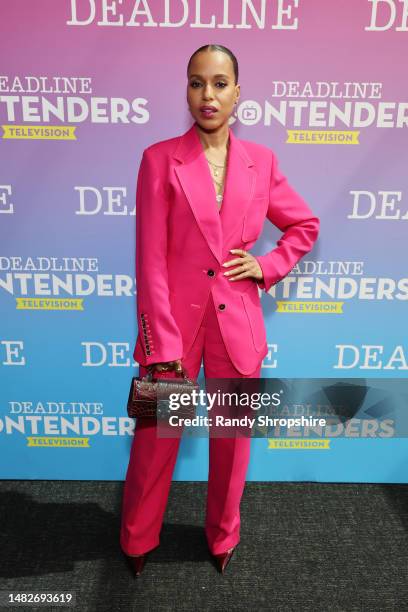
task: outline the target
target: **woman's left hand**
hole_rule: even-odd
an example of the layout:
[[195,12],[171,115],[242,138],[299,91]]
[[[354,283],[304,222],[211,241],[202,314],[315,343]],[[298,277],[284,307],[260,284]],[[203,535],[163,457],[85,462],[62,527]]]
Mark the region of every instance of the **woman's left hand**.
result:
[[258,262],[254,256],[242,249],[231,249],[231,253],[239,255],[239,258],[236,258],[224,263],[223,267],[237,266],[237,267],[224,273],[225,276],[229,277],[229,280],[233,281],[251,277],[259,280],[263,280],[263,272]]

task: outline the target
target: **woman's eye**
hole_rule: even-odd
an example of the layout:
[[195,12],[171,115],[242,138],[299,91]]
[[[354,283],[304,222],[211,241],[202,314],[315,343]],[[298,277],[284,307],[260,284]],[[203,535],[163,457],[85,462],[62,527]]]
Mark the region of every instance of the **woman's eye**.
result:
[[[190,86],[194,88],[197,88],[197,86],[200,86],[200,82],[196,81],[194,81],[190,83]],[[223,82],[217,82],[216,85],[221,88],[223,88],[227,86],[227,83]]]

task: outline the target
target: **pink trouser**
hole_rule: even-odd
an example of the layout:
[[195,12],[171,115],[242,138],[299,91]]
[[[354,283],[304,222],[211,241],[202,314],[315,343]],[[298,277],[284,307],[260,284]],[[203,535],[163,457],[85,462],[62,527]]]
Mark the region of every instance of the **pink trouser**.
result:
[[[159,545],[160,533],[181,438],[177,437],[172,438],[158,437],[155,419],[137,419],[124,488],[120,540],[122,550],[128,555],[145,553]],[[245,484],[250,455],[251,437],[209,437],[209,466],[205,529],[206,538],[211,553],[218,554],[236,545],[240,539],[240,503]],[[231,363],[220,332],[216,311],[211,293],[203,319],[191,349],[183,360],[183,365],[189,377],[197,378],[203,358],[204,364],[204,374],[206,378],[260,378],[261,363],[251,375],[242,375]],[[139,369],[141,377],[147,372],[141,365]],[[169,377],[169,373],[163,373],[163,377]]]

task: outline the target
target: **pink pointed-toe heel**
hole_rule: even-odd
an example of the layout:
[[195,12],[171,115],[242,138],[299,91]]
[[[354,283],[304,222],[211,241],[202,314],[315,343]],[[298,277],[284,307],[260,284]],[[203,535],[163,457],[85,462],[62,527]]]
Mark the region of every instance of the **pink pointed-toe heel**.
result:
[[227,566],[231,559],[236,548],[236,546],[227,550],[226,552],[217,554],[213,554],[214,559],[215,559],[218,571],[223,574],[225,571]]
[[148,553],[144,553],[146,554],[134,555],[127,555],[127,558],[133,570],[134,574],[136,577],[140,576],[144,568],[147,559]]

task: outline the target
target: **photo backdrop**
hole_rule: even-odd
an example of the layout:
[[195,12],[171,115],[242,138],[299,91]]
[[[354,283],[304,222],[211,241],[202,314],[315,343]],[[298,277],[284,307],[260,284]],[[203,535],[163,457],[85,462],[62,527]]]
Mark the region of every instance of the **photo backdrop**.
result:
[[[132,356],[136,336],[135,235],[135,195],[137,174],[142,152],[149,144],[184,133],[192,123],[186,104],[186,66],[191,53],[202,44],[219,43],[230,48],[239,59],[241,94],[237,117],[231,126],[237,137],[264,144],[276,152],[283,173],[321,219],[320,237],[314,248],[286,278],[262,296],[270,352],[263,362],[262,376],[274,378],[355,378],[368,385],[371,378],[404,379],[407,375],[407,162],[408,86],[406,77],[408,3],[394,0],[247,0],[144,0],[35,0],[4,0],[0,9],[0,298],[1,302],[0,417],[1,479],[124,479],[131,444],[133,422],[125,416],[130,377],[138,371]],[[330,440],[324,449],[277,448],[266,439],[254,439],[248,480],[283,481],[407,482],[408,447],[403,437],[350,436]],[[208,439],[184,439],[173,478],[177,480],[207,480]],[[281,233],[267,221],[253,254],[261,254],[273,248]]]

